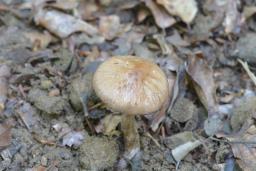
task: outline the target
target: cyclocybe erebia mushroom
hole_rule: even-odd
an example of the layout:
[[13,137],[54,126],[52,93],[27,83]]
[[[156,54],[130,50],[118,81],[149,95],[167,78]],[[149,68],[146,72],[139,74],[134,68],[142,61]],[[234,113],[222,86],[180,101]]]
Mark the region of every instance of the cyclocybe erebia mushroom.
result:
[[134,115],[140,115],[154,112],[160,109],[169,96],[168,83],[165,73],[155,64],[148,60],[139,57],[131,56],[116,56],[107,60],[99,66],[94,75],[93,80],[93,87],[97,95],[111,110],[122,113],[123,117],[121,125],[125,137],[125,148],[128,153],[125,157],[132,158],[139,148],[139,143],[137,129],[134,129]]
[[117,56],[111,58],[107,60],[99,66],[94,75],[93,82],[93,87],[98,97],[109,107],[114,111],[132,115],[145,114],[157,111],[164,103],[168,96],[168,84],[167,79],[163,71],[155,64],[148,60],[133,56]]

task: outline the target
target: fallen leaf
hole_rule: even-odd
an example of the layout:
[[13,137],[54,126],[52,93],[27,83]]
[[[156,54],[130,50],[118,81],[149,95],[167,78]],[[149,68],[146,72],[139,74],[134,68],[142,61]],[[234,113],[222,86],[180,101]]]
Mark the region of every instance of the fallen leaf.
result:
[[225,28],[225,32],[227,33],[236,32],[234,33],[239,33],[241,28],[240,28],[242,24],[243,24],[245,20],[242,16],[238,9],[239,0],[226,0],[227,4],[226,9],[225,18],[223,22],[223,24]]
[[204,106],[208,111],[214,109],[216,106],[216,88],[215,83],[213,77],[213,72],[212,70],[208,65],[205,59],[204,59],[198,55],[194,56],[189,56],[185,67],[186,67],[186,71],[191,78],[193,82],[193,85],[198,95],[200,100]]
[[172,15],[176,15],[180,17],[184,22],[188,23],[188,24],[192,22],[196,15],[198,10],[196,1],[194,0],[157,0],[157,3],[161,5]]
[[256,138],[256,129],[255,125],[252,125],[243,135],[239,135],[235,137],[225,137],[231,142],[231,146],[234,156],[239,159],[237,161],[240,167],[245,171],[250,171],[255,169],[256,165],[256,144],[255,146]]
[[137,18],[138,23],[140,23],[144,21],[150,14],[150,11],[148,9],[144,8],[140,8],[138,11]]
[[0,150],[1,150],[5,148],[9,145],[10,145],[11,141],[11,127],[8,125],[4,123],[1,123],[0,126]]
[[171,26],[175,23],[176,23],[175,19],[171,16],[170,17],[170,13],[169,15],[168,12],[163,9],[164,8],[158,5],[152,0],[142,0],[150,10],[154,17],[156,23],[159,27],[163,29],[167,28]]
[[10,76],[11,75],[9,66],[8,66],[4,64],[0,65],[0,112],[4,110],[5,108],[5,103],[7,99],[8,87],[8,79]]
[[105,39],[110,40],[114,39],[117,35],[119,33],[120,25],[120,20],[119,16],[115,15],[111,15],[109,16],[104,16],[100,17],[99,26],[99,30],[105,38]]
[[79,5],[78,0],[48,0],[49,2],[46,1],[46,5],[45,3],[46,6],[54,7],[58,9],[65,10],[72,10],[76,9],[78,5]]
[[79,15],[83,18],[81,19],[88,20],[95,20],[93,19],[97,18],[97,16],[93,14],[95,13],[99,10],[99,6],[96,3],[96,1],[80,1],[78,8],[78,11]]
[[174,33],[170,36],[166,37],[167,42],[172,44],[173,45],[177,47],[185,47],[190,45],[190,43],[183,39],[182,38],[178,31],[176,30],[174,30]]
[[208,65],[206,61],[203,57],[201,53],[198,53],[194,56],[189,56],[185,68],[186,66],[186,71],[190,77],[193,87],[195,90],[201,102],[207,110],[208,112],[208,118],[205,120],[204,125],[204,129],[207,135],[211,136],[215,134],[219,131],[223,129],[223,115],[221,115],[218,111],[216,99],[216,90],[215,83],[213,77],[213,71]]
[[39,10],[38,10],[34,17],[34,20],[37,25],[40,25],[44,27],[56,35],[61,38],[65,38],[72,34],[72,33],[79,32],[84,32],[92,36],[96,34],[98,34],[98,29],[92,25],[84,21],[62,12],[51,10],[47,10],[41,9]]

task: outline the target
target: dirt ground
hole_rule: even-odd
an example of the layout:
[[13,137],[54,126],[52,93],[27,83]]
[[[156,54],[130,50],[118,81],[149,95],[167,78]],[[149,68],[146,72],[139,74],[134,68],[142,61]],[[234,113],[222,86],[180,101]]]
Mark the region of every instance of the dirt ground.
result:
[[[256,78],[254,74],[256,70],[256,1],[252,0],[134,0],[128,1],[114,0],[0,0],[0,171],[109,171],[113,170],[152,171],[167,171],[171,170],[190,171],[230,171],[237,170],[254,171],[256,166],[256,128],[255,124],[256,114]],[[112,110],[96,95],[92,83],[94,74],[100,64],[113,56],[126,56],[133,55],[157,64],[164,72],[169,83],[168,98],[158,111],[135,117],[135,129],[131,128],[133,141],[130,148],[126,148],[128,139],[122,125],[122,114]],[[133,156],[127,157],[128,152]]]

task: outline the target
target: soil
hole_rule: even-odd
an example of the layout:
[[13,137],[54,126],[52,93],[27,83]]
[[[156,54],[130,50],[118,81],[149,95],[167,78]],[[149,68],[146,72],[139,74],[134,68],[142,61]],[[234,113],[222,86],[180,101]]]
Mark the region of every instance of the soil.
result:
[[[255,125],[256,114],[255,110],[256,98],[255,90],[256,38],[256,2],[251,0],[225,0],[221,2],[217,0],[191,0],[192,4],[185,9],[197,12],[192,20],[186,18],[186,13],[181,13],[177,8],[185,8],[178,2],[174,8],[166,1],[144,0],[126,1],[118,0],[58,1],[36,0],[32,2],[23,0],[0,0],[0,171],[105,171],[118,170],[167,171],[178,170],[182,171],[235,170],[251,170],[256,164],[256,154],[255,145],[250,144],[256,137],[251,133]],[[136,125],[140,138],[139,151],[130,158],[125,156],[126,151],[121,124],[121,114],[108,108],[94,92],[92,82],[94,72],[102,62],[114,55],[136,55],[157,64],[165,73],[170,85],[170,96],[160,110],[146,115],[136,116]],[[179,161],[175,160],[174,151],[184,157]],[[159,122],[153,122],[161,116],[165,117]],[[244,66],[248,64],[249,72]],[[253,165],[245,165],[246,161]],[[243,151],[237,154],[237,149]]]

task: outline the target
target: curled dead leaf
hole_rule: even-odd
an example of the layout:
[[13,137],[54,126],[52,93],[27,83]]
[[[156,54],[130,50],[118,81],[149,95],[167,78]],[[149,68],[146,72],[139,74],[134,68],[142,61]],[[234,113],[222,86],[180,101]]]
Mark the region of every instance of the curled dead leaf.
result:
[[99,30],[105,38],[105,39],[110,40],[114,39],[117,35],[119,31],[120,27],[120,18],[116,15],[112,15],[108,16],[104,16],[100,17],[99,26]]
[[154,17],[156,23],[160,28],[164,28],[163,29],[171,26],[176,22],[174,18],[167,13],[168,12],[164,10],[163,7],[160,6],[155,3],[154,1],[150,0],[141,0],[144,1],[146,5],[150,10]]
[[58,11],[52,10],[47,10],[41,9],[35,14],[34,19],[35,23],[44,27],[56,35],[61,38],[65,38],[69,36],[71,34],[75,32],[84,32],[91,36],[97,34],[98,34],[98,29],[90,24],[84,21],[67,14]]
[[255,146],[256,138],[256,129],[255,125],[253,125],[241,136],[240,134],[234,137],[225,137],[232,142],[239,142],[237,143],[231,143],[231,146],[234,156],[239,159],[237,161],[239,165],[243,170],[248,171],[254,170],[256,166],[256,144]]
[[10,68],[6,65],[2,64],[4,65],[0,65],[0,112],[4,110],[5,106],[5,103],[7,99],[8,83],[8,77],[9,77],[11,73],[10,72]]
[[198,10],[196,1],[194,0],[157,0],[157,3],[161,5],[172,15],[176,15],[180,17],[184,22],[188,23],[188,24],[192,22],[196,15]]
[[198,94],[200,100],[206,109],[211,110],[215,108],[216,106],[216,88],[215,83],[213,77],[213,72],[212,70],[204,59],[198,55],[194,56],[192,56],[188,57],[188,59],[185,68],[186,66],[186,71],[192,80],[193,85],[197,94]]

